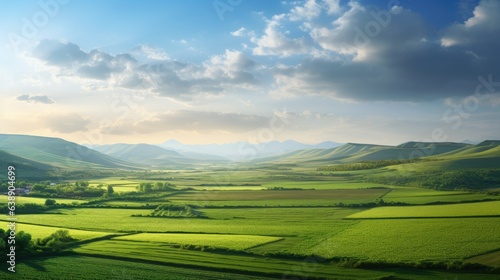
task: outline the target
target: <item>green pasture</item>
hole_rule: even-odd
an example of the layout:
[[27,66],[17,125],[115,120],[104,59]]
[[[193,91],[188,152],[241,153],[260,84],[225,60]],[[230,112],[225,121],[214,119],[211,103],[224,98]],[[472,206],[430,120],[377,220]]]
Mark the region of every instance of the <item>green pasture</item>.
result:
[[128,259],[126,260],[109,259],[104,257],[93,257],[78,255],[68,255],[70,256],[44,257],[36,259],[25,260],[16,264],[16,273],[8,272],[6,268],[2,267],[0,271],[0,279],[42,280],[65,279],[102,279],[125,280],[148,279],[165,279],[167,274],[169,280],[197,280],[201,279],[214,280],[260,280],[273,279],[261,275],[256,276],[220,271],[197,269],[183,267],[169,266],[138,261]]
[[461,260],[468,257],[485,253],[494,250],[500,249],[500,218],[465,218],[457,219],[435,218],[433,219],[394,219],[364,220],[331,237],[323,242],[312,248],[310,252],[327,257],[345,257],[377,261],[400,262],[417,262],[423,260],[437,261],[442,260]]
[[[85,230],[72,229],[57,227],[47,226],[43,226],[28,224],[21,223],[17,222],[16,225],[16,231],[18,232],[23,231],[28,233],[32,235],[32,240],[39,238],[44,238],[50,235],[58,230],[68,230],[71,237],[72,237],[80,241],[106,236],[112,234],[109,232],[87,231]],[[5,229],[7,228],[8,224],[7,222],[2,222],[2,228]]]
[[482,193],[475,193],[463,191],[442,191],[427,189],[412,187],[399,187],[393,189],[384,196],[383,198],[385,202],[401,202],[411,204],[422,204],[440,202],[457,202],[474,201],[486,199],[494,199],[499,197],[492,196]]
[[349,219],[375,219],[398,218],[416,218],[439,217],[451,217],[484,216],[500,216],[500,201],[490,201],[488,202],[470,203],[443,205],[411,206],[398,207],[394,206],[388,207],[378,207],[374,208],[348,216]]
[[332,190],[273,190],[251,191],[208,191],[196,192],[194,191],[176,194],[169,197],[170,200],[199,201],[199,200],[214,201],[232,201],[236,200],[241,201],[245,201],[280,200],[316,200],[349,201],[371,201],[384,195],[390,190],[386,189],[334,189]]
[[[43,205],[48,198],[31,197],[27,196],[16,196],[15,199],[16,204],[20,205],[30,203],[40,204]],[[81,203],[88,202],[85,200],[78,199],[56,198],[50,198],[56,200],[56,203],[63,204],[68,204]],[[5,195],[0,195],[0,204],[6,204],[8,201],[8,197]]]
[[130,235],[113,238],[119,240],[137,241],[146,242],[157,242],[164,243],[185,245],[204,246],[220,248],[226,248],[236,250],[244,250],[253,247],[280,240],[282,238],[276,237],[249,235],[236,235],[214,234],[173,234],[151,233],[143,233],[139,234]]

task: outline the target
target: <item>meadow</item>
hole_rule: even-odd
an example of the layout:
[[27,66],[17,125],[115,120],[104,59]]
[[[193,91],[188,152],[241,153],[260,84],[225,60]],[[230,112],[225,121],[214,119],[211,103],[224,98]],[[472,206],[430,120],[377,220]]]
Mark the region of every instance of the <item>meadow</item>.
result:
[[345,218],[356,219],[378,219],[401,218],[422,218],[445,217],[451,218],[470,217],[484,217],[493,216],[500,217],[500,201],[491,201],[487,202],[465,203],[444,205],[413,206],[401,207],[392,206],[394,207],[378,207],[351,215]]
[[[50,275],[64,275],[73,279],[99,278],[122,279],[158,279],[167,273],[170,279],[453,279],[498,279],[500,240],[500,197],[491,194],[460,190],[442,191],[410,186],[373,183],[362,178],[372,171],[341,172],[329,175],[312,168],[301,167],[296,169],[274,170],[267,168],[247,170],[181,170],[89,179],[90,186],[111,185],[116,193],[96,199],[55,198],[58,204],[39,213],[17,215],[18,229],[32,234],[33,239],[46,237],[59,229],[67,229],[76,240],[65,251],[51,257],[41,256],[27,258],[19,261],[19,279],[51,279]],[[193,207],[202,217],[188,217],[150,216],[159,204]],[[142,182],[167,182],[177,186],[174,190],[146,193],[138,191],[137,186]],[[44,205],[45,198],[21,197],[18,202]],[[476,271],[466,268],[467,263],[481,266]],[[0,216],[3,226],[7,227],[7,216]],[[434,265],[423,269],[428,261]],[[386,171],[374,170],[375,175]]]

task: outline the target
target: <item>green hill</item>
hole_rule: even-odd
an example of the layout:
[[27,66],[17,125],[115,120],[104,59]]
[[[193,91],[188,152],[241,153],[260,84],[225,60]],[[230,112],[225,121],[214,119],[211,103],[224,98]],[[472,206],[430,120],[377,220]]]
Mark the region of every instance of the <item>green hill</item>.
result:
[[352,143],[348,143],[339,147],[331,149],[323,149],[301,150],[279,156],[261,160],[260,162],[287,163],[303,163],[326,164],[333,164],[352,163],[362,161],[389,160],[401,160],[418,158],[438,155],[469,147],[471,146],[467,144],[446,142],[442,143],[428,142],[408,142],[397,146],[390,146]]
[[126,169],[131,168],[135,168],[134,164],[117,159],[80,145],[58,138],[34,136],[22,135],[0,134],[0,149],[12,155],[30,160],[65,169],[98,168],[122,168]]
[[0,179],[5,180],[7,179],[7,171],[9,166],[14,166],[16,170],[14,171],[17,178],[22,178],[23,180],[27,180],[39,178],[43,178],[47,177],[49,172],[55,168],[49,165],[19,157],[0,150],[0,166],[4,172],[0,172]]
[[[469,145],[453,151],[428,157],[429,159],[433,159],[433,161],[416,163],[412,164],[412,167],[419,170],[452,170],[474,168],[500,168],[500,141],[488,140],[473,146]],[[397,168],[404,168],[404,165]]]

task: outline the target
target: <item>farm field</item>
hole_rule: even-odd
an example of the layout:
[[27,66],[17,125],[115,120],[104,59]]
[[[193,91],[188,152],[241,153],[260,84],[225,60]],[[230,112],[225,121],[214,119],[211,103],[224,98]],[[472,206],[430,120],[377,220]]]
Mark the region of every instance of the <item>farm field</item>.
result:
[[[18,214],[18,229],[31,233],[33,239],[46,237],[59,229],[67,229],[75,240],[64,255],[53,258],[34,258],[18,265],[26,279],[35,279],[36,266],[50,273],[56,269],[54,260],[60,259],[62,271],[94,264],[88,275],[98,275],[105,267],[99,263],[109,264],[110,270],[101,273],[117,280],[123,274],[132,279],[157,279],[160,272],[172,274],[171,279],[265,279],[372,279],[387,277],[409,279],[448,278],[495,279],[496,274],[488,274],[491,269],[499,266],[497,252],[500,248],[500,233],[499,200],[456,204],[462,201],[478,201],[498,198],[493,195],[463,191],[440,191],[413,187],[378,184],[334,178],[329,182],[329,176],[316,176],[316,171],[310,171],[310,180],[294,181],[288,169],[286,176],[275,176],[279,171],[250,170],[246,171],[224,172],[226,184],[212,185],[211,181],[217,173],[212,171],[176,171],[176,175],[156,173],[154,179],[115,178],[92,180],[92,184],[112,185],[114,189],[125,188],[133,189],[134,198],[127,198],[127,191],[117,191],[112,197],[77,201],[91,202],[80,205],[56,206],[38,213]],[[161,204],[193,208],[204,217],[152,217],[153,209]],[[142,182],[160,182],[165,178],[178,189],[164,192],[140,193],[136,187]],[[455,270],[444,271],[448,262],[483,264],[490,268],[479,271]],[[436,269],[417,269],[416,264],[427,261],[441,263]],[[380,206],[382,198],[384,203],[401,202],[408,204],[403,206]],[[45,199],[25,197],[31,203],[44,204]],[[375,270],[363,262],[384,264]],[[75,270],[69,273],[77,280],[83,273]],[[0,220],[7,227],[6,216],[1,216]],[[308,170],[300,169],[299,173],[304,177]],[[440,205],[421,205],[436,202]],[[58,203],[67,200],[55,198]],[[254,183],[259,186],[243,186]]]
[[[68,230],[71,236],[79,241],[82,241],[94,238],[107,236],[113,233],[107,232],[89,231],[74,229],[61,228],[49,226],[42,226],[27,224],[17,223],[17,231],[23,231],[27,232],[31,234],[33,239],[42,238],[46,237],[50,235],[60,229],[64,230]],[[4,223],[2,228],[6,228],[8,224]]]
[[[16,204],[21,205],[29,203],[33,203],[43,205],[45,202],[47,198],[31,197],[23,196],[19,196],[17,197],[16,198]],[[78,199],[74,199],[58,198],[57,197],[56,202],[62,204],[78,204],[87,202],[86,200]],[[0,199],[1,203],[0,204],[5,204],[4,202],[8,201],[8,199],[6,195],[0,195]]]
[[383,197],[384,201],[389,202],[401,202],[411,204],[422,204],[440,202],[457,202],[474,201],[486,199],[491,199],[492,197],[486,194],[482,193],[475,193],[460,191],[441,191],[433,190],[411,187],[401,187],[399,188],[394,188]]
[[312,248],[311,252],[325,257],[342,256],[377,261],[400,262],[415,262],[421,260],[458,260],[495,250],[500,249],[500,218],[470,218],[452,219],[437,218],[433,219],[396,219],[364,220],[356,224]]
[[395,206],[389,207],[381,207],[373,208],[369,210],[353,214],[347,217],[349,219],[378,219],[401,218],[421,218],[444,217],[462,217],[475,216],[477,217],[500,216],[500,201],[491,201],[487,202],[467,203],[444,205],[412,206],[402,207]]
[[205,246],[217,248],[224,248],[236,250],[245,250],[249,248],[281,240],[281,238],[277,237],[250,235],[235,235],[213,234],[184,234],[164,233],[166,234],[158,233],[142,233],[140,234],[129,235],[113,238],[116,240],[120,240],[145,242],[156,242],[163,243],[184,245]]

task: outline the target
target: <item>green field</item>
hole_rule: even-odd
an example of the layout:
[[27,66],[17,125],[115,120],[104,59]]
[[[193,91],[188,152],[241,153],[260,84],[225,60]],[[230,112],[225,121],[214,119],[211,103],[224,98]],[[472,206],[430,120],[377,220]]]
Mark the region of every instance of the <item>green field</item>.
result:
[[[170,279],[385,279],[456,279],[496,279],[499,274],[484,274],[494,267],[500,267],[498,252],[500,248],[500,201],[497,196],[486,193],[456,190],[441,191],[409,186],[371,183],[350,177],[389,172],[384,170],[347,172],[330,175],[302,167],[294,170],[273,171],[266,169],[227,171],[186,171],[156,172],[149,178],[119,177],[92,179],[91,185],[111,185],[116,193],[107,198],[81,200],[77,199],[55,199],[59,203],[65,203],[72,206],[55,205],[53,209],[31,214],[17,214],[17,229],[30,233],[34,239],[48,236],[59,229],[66,229],[75,240],[64,255],[50,258],[39,257],[19,262],[20,276],[24,279],[51,279],[49,275],[60,272],[73,279],[107,277],[113,279],[158,279],[168,273]],[[154,208],[161,204],[193,207],[203,218],[167,217],[151,217]],[[135,187],[142,182],[159,182],[175,184],[178,190],[155,193],[140,193]],[[444,270],[450,262],[480,263],[491,268],[478,271]],[[19,203],[45,204],[44,198],[20,197]],[[429,261],[442,264],[435,269],[417,268],[419,263]],[[360,261],[382,265],[376,269],[364,267]],[[85,205],[71,205],[74,202],[90,202]],[[6,226],[7,215],[0,218]],[[128,191],[134,191],[133,197],[127,197]],[[92,265],[88,272],[81,271]],[[38,278],[35,271],[42,271]]]
[[[16,199],[16,204],[20,205],[29,203],[33,203],[43,205],[45,202],[47,198],[32,197],[22,196],[17,196]],[[83,203],[88,201],[77,199],[57,198],[52,198],[56,200],[56,203],[65,204]],[[5,203],[9,200],[8,199],[6,195],[0,195],[0,199],[1,203],[0,204]]]
[[[34,239],[47,237],[48,236],[60,229],[69,231],[70,236],[80,241],[86,240],[94,238],[106,236],[112,234],[109,232],[87,231],[83,230],[62,228],[57,227],[41,226],[28,224],[16,223],[16,231],[23,231],[31,234],[32,238]],[[3,228],[7,228],[7,223],[3,223]]]
[[399,218],[420,218],[443,217],[462,217],[475,216],[477,217],[500,216],[500,201],[492,201],[488,202],[470,203],[444,205],[416,206],[396,207],[378,207],[351,215],[345,218],[354,219],[376,219]]
[[460,260],[470,256],[478,255],[493,250],[500,249],[500,218],[472,218],[452,219],[436,218],[434,219],[398,219],[364,220],[335,235],[311,249],[311,253],[315,253],[327,257],[342,256],[377,261],[400,262],[415,262],[421,260]]
[[236,250],[244,250],[253,247],[280,240],[282,239],[278,237],[259,236],[251,235],[236,235],[214,234],[173,234],[151,233],[144,233],[131,235],[113,238],[119,240],[137,241],[146,242],[155,242],[176,244],[185,245],[205,246],[219,248],[224,248]]

